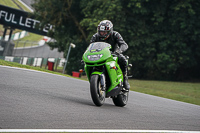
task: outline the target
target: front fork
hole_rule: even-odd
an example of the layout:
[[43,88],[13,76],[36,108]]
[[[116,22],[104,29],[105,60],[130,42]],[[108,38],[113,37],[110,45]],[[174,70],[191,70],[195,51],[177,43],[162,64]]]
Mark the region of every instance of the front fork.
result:
[[102,73],[100,76],[100,80],[101,86],[103,91],[105,91],[106,85],[105,79],[105,75]]
[[103,91],[105,91],[106,85],[105,74],[102,72],[96,71],[91,74],[92,75],[99,75],[100,81],[101,86]]

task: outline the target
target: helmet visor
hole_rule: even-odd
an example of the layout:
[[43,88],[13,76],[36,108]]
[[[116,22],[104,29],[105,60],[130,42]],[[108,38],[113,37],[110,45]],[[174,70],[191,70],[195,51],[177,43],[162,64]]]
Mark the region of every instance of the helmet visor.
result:
[[105,36],[109,33],[107,31],[99,31],[100,36]]

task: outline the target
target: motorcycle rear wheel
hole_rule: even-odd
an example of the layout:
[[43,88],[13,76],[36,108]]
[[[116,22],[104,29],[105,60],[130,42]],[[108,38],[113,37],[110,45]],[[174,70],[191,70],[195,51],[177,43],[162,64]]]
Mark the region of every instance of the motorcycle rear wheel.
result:
[[113,102],[116,106],[123,107],[127,104],[128,100],[128,98],[129,92],[124,92],[121,94],[117,95],[117,97],[112,98]]
[[93,101],[96,106],[102,106],[104,104],[105,98],[105,91],[103,91],[100,83],[100,79],[99,75],[92,75],[90,81],[90,90],[91,96]]

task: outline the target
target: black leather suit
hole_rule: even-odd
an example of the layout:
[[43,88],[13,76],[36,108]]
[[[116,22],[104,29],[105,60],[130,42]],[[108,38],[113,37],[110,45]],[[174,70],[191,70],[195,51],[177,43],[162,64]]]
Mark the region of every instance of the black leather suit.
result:
[[[127,44],[123,39],[122,37],[118,32],[114,31],[113,31],[109,37],[110,38],[108,38],[105,40],[101,39],[97,33],[93,35],[90,41],[90,43],[97,42],[105,42],[111,44],[112,47],[111,51],[113,52],[117,51],[117,48],[120,52],[121,53],[122,53],[128,49],[128,45]],[[125,57],[123,56],[125,55],[119,54],[118,57],[118,62],[123,73],[125,73],[127,69],[127,62]]]

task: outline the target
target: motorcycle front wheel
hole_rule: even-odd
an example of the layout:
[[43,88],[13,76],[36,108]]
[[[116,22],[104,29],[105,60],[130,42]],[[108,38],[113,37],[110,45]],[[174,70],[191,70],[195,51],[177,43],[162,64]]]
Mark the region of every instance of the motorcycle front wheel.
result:
[[122,94],[117,95],[117,97],[112,98],[113,102],[116,106],[123,107],[127,104],[128,100],[128,98],[129,92],[122,92]]
[[100,79],[99,75],[92,75],[90,81],[90,90],[91,96],[93,101],[96,106],[102,106],[104,104],[105,98],[105,91],[101,90],[104,88],[102,88],[100,83]]

